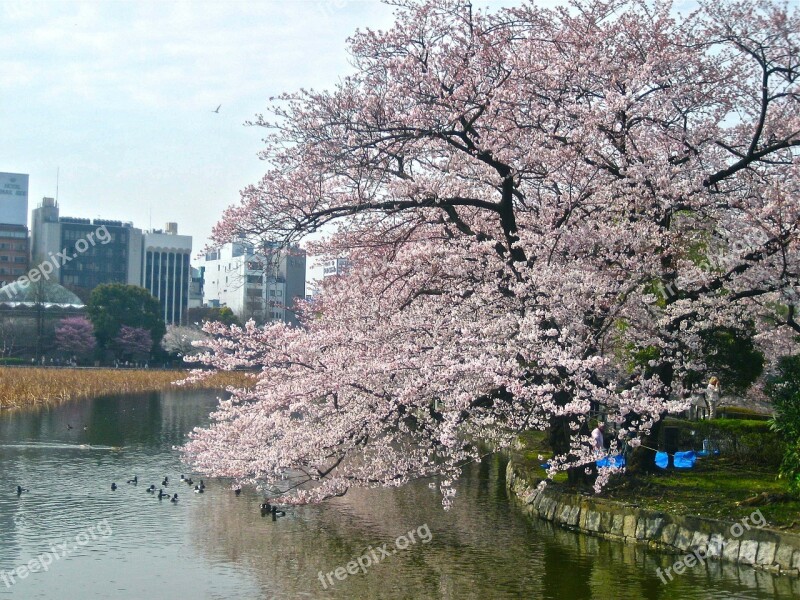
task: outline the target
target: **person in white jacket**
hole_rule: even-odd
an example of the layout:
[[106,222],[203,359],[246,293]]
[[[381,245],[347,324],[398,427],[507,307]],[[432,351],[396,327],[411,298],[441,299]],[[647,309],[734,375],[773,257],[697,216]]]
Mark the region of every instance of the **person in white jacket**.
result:
[[706,391],[706,402],[708,406],[708,418],[712,419],[716,418],[716,413],[720,398],[720,384],[719,380],[716,376],[712,376],[709,381]]
[[598,423],[597,427],[591,431],[591,435],[593,442],[595,452],[600,453],[604,452],[604,435],[605,425],[602,423]]

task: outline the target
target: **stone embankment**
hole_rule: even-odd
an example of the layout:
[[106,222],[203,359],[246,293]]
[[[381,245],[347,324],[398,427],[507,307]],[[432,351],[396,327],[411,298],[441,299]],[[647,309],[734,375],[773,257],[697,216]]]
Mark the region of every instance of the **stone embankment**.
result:
[[673,514],[643,509],[629,504],[578,494],[561,492],[552,485],[538,490],[539,481],[529,481],[515,468],[514,461],[509,461],[507,473],[507,484],[512,494],[527,513],[574,531],[607,539],[645,545],[652,549],[669,553],[684,554],[696,553],[709,559],[733,562],[796,577],[800,574],[800,536],[759,527],[763,523],[742,521],[734,523],[695,516]]

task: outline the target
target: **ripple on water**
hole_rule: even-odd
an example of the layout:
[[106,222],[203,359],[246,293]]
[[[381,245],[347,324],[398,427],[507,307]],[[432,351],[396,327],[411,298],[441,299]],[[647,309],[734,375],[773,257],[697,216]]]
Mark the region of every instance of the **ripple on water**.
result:
[[[546,599],[681,598],[688,600],[800,597],[800,589],[791,582],[732,565],[693,571],[665,588],[654,571],[666,559],[635,548],[582,536],[525,518],[509,503],[504,490],[504,462],[495,457],[469,469],[459,487],[455,508],[444,513],[438,494],[423,483],[390,490],[360,490],[319,506],[297,508],[275,523],[259,514],[260,495],[249,488],[236,498],[224,482],[207,481],[207,493],[197,495],[179,479],[181,473],[190,474],[173,449],[194,426],[205,424],[217,394],[182,393],[96,399],[35,412],[0,415],[0,570],[10,570],[41,554],[55,542],[75,542],[77,536],[107,521],[112,533],[79,543],[72,554],[56,562],[47,573],[36,573],[8,589],[0,583],[0,598],[21,599],[138,600],[151,597],[244,598],[329,598],[500,599],[527,598]],[[317,574],[330,572],[383,543],[392,548],[397,537],[426,525],[431,533],[430,543],[414,543],[331,588],[323,588]],[[177,506],[145,492],[149,484],[160,485],[165,473],[171,480],[164,492],[180,494]],[[32,490],[18,498],[13,491],[18,483]],[[135,474],[140,478],[137,487],[124,483]]]

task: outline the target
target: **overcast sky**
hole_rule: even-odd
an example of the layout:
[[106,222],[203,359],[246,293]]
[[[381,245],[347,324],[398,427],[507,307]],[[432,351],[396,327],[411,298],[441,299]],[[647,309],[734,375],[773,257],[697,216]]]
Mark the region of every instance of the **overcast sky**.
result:
[[[0,171],[30,174],[29,211],[45,196],[55,196],[58,172],[58,196],[62,215],[133,221],[136,226],[161,228],[166,221],[178,221],[179,232],[195,236],[194,248],[200,250],[223,208],[239,199],[239,190],[260,178],[266,167],[257,157],[265,131],[242,124],[267,108],[269,96],[303,87],[328,88],[349,71],[345,40],[357,27],[386,28],[391,22],[391,9],[375,0],[283,0],[251,2],[61,2],[1,1],[0,6]],[[211,112],[221,103],[219,114]]]
[[[131,221],[140,228],[161,228],[166,221],[177,221],[180,233],[193,235],[195,250],[201,249],[222,210],[239,199],[239,189],[259,180],[266,167],[257,157],[265,131],[242,124],[267,108],[269,97],[302,87],[329,88],[350,71],[345,41],[357,28],[387,28],[392,22],[392,9],[376,0],[295,0],[150,2],[96,1],[91,2],[0,0],[0,171],[30,174],[29,211],[45,196],[56,196],[57,173],[61,215]],[[516,5],[522,0],[477,0],[475,5]],[[221,103],[219,114],[211,112]]]

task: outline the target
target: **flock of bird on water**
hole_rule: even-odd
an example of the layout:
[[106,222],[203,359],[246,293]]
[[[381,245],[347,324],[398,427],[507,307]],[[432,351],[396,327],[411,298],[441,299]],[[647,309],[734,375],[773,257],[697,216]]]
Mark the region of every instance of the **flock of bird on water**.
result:
[[[168,497],[172,503],[178,503],[178,494],[174,493],[171,498],[169,493],[165,493],[163,487],[169,486],[169,477],[165,475],[160,488],[156,494],[156,485],[152,483],[146,492],[157,496],[160,501]],[[277,517],[286,516],[286,512],[267,502],[260,504],[261,517],[265,517],[270,514],[274,522]],[[191,478],[187,478],[181,473],[180,480],[189,486],[194,485],[193,492],[200,494],[205,492],[205,485],[203,480],[199,480],[199,484],[195,484]],[[18,497],[31,490],[18,485],[17,492]],[[138,476],[134,474],[134,477],[125,483],[138,486]],[[241,495],[241,487],[238,487],[233,490],[236,496]],[[115,491],[119,488],[114,481],[111,485],[111,491]]]

